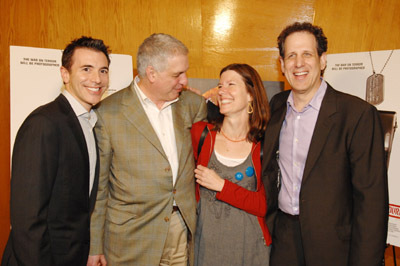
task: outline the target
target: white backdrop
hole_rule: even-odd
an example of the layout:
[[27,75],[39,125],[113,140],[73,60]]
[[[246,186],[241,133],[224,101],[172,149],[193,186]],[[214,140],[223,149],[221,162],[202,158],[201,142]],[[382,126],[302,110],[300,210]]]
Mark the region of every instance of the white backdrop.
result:
[[[27,116],[36,108],[53,100],[60,94],[63,84],[60,73],[62,50],[56,49],[39,48],[15,46],[10,46],[10,129],[11,153],[12,151],[16,134],[20,126]],[[105,92],[103,98],[129,85],[133,79],[133,73],[132,58],[130,55],[110,54],[111,61],[110,68],[110,85],[108,91]]]
[[[394,50],[389,60],[388,59],[393,50],[385,50],[383,51],[373,51],[370,56],[369,52],[334,54],[328,54],[328,62],[324,77],[326,81],[336,89],[351,94],[355,95],[365,100],[366,98],[366,82],[368,77],[373,74],[371,59],[376,73],[384,75],[384,101],[376,106],[378,110],[395,111],[398,118],[400,114],[400,50]],[[390,205],[389,218],[389,229],[387,242],[393,245],[400,246],[400,194],[398,190],[400,186],[400,132],[395,132],[388,170],[389,184],[389,201]],[[386,67],[383,69],[386,62]]]

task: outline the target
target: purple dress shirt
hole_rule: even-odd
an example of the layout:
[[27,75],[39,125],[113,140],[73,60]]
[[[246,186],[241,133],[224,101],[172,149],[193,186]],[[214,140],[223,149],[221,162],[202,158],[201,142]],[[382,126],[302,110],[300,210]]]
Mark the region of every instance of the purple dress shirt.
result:
[[287,102],[287,112],[280,132],[279,147],[279,165],[281,172],[281,187],[278,198],[279,208],[284,212],[293,215],[298,215],[300,211],[299,208],[299,198],[304,169],[311,140],[323,98],[327,88],[327,84],[323,79],[316,93],[308,105],[303,108],[303,110],[297,111],[294,107],[292,91],[289,95]]

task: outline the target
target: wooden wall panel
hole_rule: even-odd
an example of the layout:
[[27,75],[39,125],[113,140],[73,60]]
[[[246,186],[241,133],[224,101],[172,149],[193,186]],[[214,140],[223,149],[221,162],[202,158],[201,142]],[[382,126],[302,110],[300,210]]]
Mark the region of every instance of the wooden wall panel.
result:
[[229,0],[225,1],[205,0],[202,5],[202,11],[203,57],[199,68],[196,64],[196,70],[200,72],[202,67],[213,71],[204,74],[198,73],[200,78],[208,78],[209,77],[218,78],[219,70],[228,64],[236,62],[239,63],[248,63],[257,69],[264,80],[284,80],[277,68],[278,51],[276,41],[277,36],[284,26],[295,20],[312,21],[314,0],[293,0],[271,1],[254,0],[249,2],[245,1]]
[[320,25],[328,38],[328,53],[363,52],[363,51],[400,49],[400,17],[398,13],[400,9],[400,0],[316,0],[315,9],[315,24]]
[[[132,55],[136,66],[135,57],[138,46],[146,37],[155,32],[165,32],[175,36],[186,44],[190,51],[189,57],[191,66],[187,75],[193,78],[217,78],[221,68],[230,63],[238,62],[251,64],[258,70],[264,80],[280,81],[285,80],[279,71],[276,43],[277,36],[284,27],[294,21],[313,21],[323,27],[329,40],[329,53],[335,53],[400,48],[399,18],[394,11],[400,9],[400,2],[395,0],[247,0],[94,0],[0,0],[0,100],[0,175],[0,252],[2,252],[9,230],[9,155],[10,122],[9,117],[9,45],[16,45],[63,49],[71,39],[85,35],[103,39],[115,53]],[[29,79],[26,83],[29,89]]]

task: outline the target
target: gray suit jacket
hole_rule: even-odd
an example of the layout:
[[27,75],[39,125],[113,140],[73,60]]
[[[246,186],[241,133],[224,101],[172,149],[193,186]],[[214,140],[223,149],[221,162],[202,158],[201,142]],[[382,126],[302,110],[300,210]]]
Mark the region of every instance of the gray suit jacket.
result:
[[172,211],[173,201],[175,200],[189,229],[189,235],[194,236],[196,217],[195,208],[194,161],[192,149],[190,130],[193,123],[206,119],[206,106],[205,101],[202,97],[190,92],[182,92],[178,101],[172,105],[173,118],[179,163],[178,176],[174,187],[172,183],[172,172],[167,157],[157,136],[151,125],[135,91],[133,82],[130,87],[124,89],[103,100],[97,110],[99,120],[96,127],[100,153],[100,173],[99,190],[95,209],[92,217],[91,232],[91,249],[90,254],[105,254],[109,265],[158,265],[161,257],[169,226],[169,221]]

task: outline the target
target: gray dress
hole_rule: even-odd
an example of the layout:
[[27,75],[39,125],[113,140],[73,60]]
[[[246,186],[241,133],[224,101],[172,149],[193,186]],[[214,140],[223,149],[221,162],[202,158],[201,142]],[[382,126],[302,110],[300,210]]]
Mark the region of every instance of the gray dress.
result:
[[[257,217],[242,210],[216,199],[216,192],[200,186],[200,200],[197,209],[198,214],[197,227],[195,237],[195,266],[211,266],[215,265],[222,266],[247,265],[245,266],[269,265],[269,259],[270,247],[266,246],[263,238],[263,234],[258,221]],[[257,184],[251,159],[251,153],[243,163],[234,167],[228,167],[219,162],[213,152],[208,165],[209,168],[214,170],[220,176],[249,190],[255,191]]]

